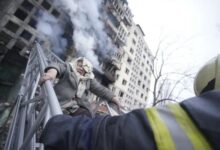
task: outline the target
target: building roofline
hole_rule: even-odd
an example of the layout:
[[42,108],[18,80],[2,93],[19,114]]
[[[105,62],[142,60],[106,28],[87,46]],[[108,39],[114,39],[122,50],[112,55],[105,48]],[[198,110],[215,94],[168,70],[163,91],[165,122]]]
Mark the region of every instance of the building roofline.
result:
[[140,25],[138,24],[135,25],[140,29],[141,33],[142,31],[143,36],[145,36],[145,34],[142,29]]

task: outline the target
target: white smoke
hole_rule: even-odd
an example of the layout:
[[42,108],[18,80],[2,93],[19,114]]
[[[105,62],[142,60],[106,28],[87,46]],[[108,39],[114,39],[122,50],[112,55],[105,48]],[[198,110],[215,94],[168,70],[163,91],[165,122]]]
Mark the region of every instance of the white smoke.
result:
[[75,45],[76,51],[77,49],[78,54],[82,55],[89,59],[97,70],[99,67],[98,57],[94,52],[94,48],[102,59],[108,58],[109,56],[115,49],[109,38],[104,30],[104,26],[102,21],[100,20],[100,16],[99,9],[101,5],[102,0],[57,0],[56,2],[58,6],[68,13],[74,26],[74,31],[73,38]]
[[41,40],[50,40],[51,45],[54,52],[59,55],[64,53],[64,50],[67,44],[67,40],[62,37],[63,32],[64,32],[61,26],[58,22],[56,18],[53,16],[47,13],[47,12],[42,11],[40,12],[39,13],[37,27],[37,29],[41,35]]

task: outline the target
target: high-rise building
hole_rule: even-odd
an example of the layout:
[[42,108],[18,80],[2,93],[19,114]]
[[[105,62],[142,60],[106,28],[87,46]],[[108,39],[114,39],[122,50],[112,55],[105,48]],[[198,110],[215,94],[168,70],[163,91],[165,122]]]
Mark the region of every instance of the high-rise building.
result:
[[39,17],[41,17],[43,12],[46,12],[58,20],[61,25],[64,20],[68,20],[67,15],[63,12],[55,7],[50,1],[44,0],[2,0],[0,3],[1,10],[0,8],[0,71],[0,101],[4,101],[9,100],[9,101],[15,98],[16,92],[18,90],[16,86],[19,81],[20,74],[24,71],[27,62],[27,58],[30,49],[35,40],[38,40],[43,38],[45,39],[47,38],[42,36],[37,29],[37,25]]
[[115,93],[119,98],[124,106],[127,110],[131,110],[137,108],[146,107],[147,102],[148,98],[151,79],[151,73],[150,69],[152,66],[152,55],[144,39],[145,34],[144,33],[140,26],[135,24],[132,19],[133,16],[129,8],[126,0],[107,0],[105,4],[106,14],[107,12],[106,24],[109,34],[112,39],[118,47],[118,52],[116,55],[120,65],[119,70],[116,71],[116,81],[109,86]]
[[[62,45],[67,49],[61,53],[55,49],[52,49],[65,60],[71,59],[71,58],[76,56],[75,43],[72,37],[74,33],[74,24],[71,23],[71,19],[67,12],[61,8],[52,0],[2,0],[0,3],[1,10],[0,11],[0,72],[0,94],[0,99],[4,99],[7,100],[11,98],[12,93],[16,93],[15,85],[19,80],[19,75],[24,71],[28,53],[34,41],[37,40],[43,41],[46,48],[50,47],[53,42],[49,39],[53,37],[47,36],[47,32],[55,32],[56,28],[52,31],[49,30],[48,25],[53,26],[59,25],[58,26],[63,29],[59,36],[65,39],[66,43],[64,45],[60,40],[54,43]],[[113,55],[107,59],[99,59],[102,67],[103,74],[96,70],[95,71],[98,77],[102,83],[112,89],[119,98],[125,107],[129,110],[141,107],[145,107],[148,96],[151,76],[150,72],[150,68],[152,64],[152,55],[144,39],[144,33],[139,25],[134,24],[132,17],[133,16],[126,0],[103,0],[101,10],[102,12],[99,19],[104,23],[104,29],[111,40],[116,49]],[[45,12],[47,14],[46,18],[49,19],[41,23],[45,25],[43,29],[46,34],[41,34],[38,27],[40,20],[43,21]]]
[[[63,0],[1,0],[0,3],[0,86],[0,102],[13,101],[15,100],[20,86],[21,74],[24,72],[28,56],[34,41],[40,41],[44,48],[51,49],[65,61],[67,61],[77,56],[76,46],[76,42],[73,37],[77,29],[73,22],[71,17],[76,18],[80,16],[70,16],[71,10],[66,10],[57,3]],[[106,37],[99,37],[100,39],[105,38],[111,39],[113,53],[107,53],[106,58],[101,58],[103,54],[98,51],[101,48],[105,52],[105,44],[104,46],[99,43],[96,48],[92,49],[97,56],[101,67],[94,70],[97,78],[103,85],[107,86],[119,97],[120,101],[127,111],[137,108],[145,107],[148,99],[151,77],[150,69],[152,66],[152,55],[144,39],[144,33],[139,25],[136,25],[133,20],[133,16],[126,0],[103,0],[99,9],[101,12],[96,21],[102,21],[103,24],[92,22],[100,27],[103,25],[105,33],[98,34],[98,36],[103,35]],[[88,19],[89,15],[85,13],[83,18],[92,21],[92,18]],[[4,142],[5,132],[0,141]],[[101,111],[106,111],[106,107],[102,107]],[[66,2],[70,2],[75,0],[64,1]],[[90,29],[86,29],[91,34]],[[96,34],[94,31],[92,34]]]

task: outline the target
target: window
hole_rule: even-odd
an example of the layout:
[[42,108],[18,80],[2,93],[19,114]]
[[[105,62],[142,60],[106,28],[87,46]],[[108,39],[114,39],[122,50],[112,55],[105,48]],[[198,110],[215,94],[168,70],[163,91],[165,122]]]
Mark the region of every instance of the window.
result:
[[28,41],[29,41],[32,36],[32,34],[26,30],[25,30],[21,33],[21,37]]
[[122,84],[125,85],[127,84],[127,81],[123,79]]
[[134,51],[131,47],[130,49],[130,53],[133,54],[134,52]]
[[24,21],[28,15],[27,13],[20,9],[17,9],[17,10],[14,15],[18,18]]
[[143,93],[141,93],[141,98],[143,98]]
[[145,96],[145,101],[147,101],[147,96]]
[[51,12],[52,14],[53,15],[56,17],[59,17],[60,13],[55,9]]
[[147,54],[147,48],[144,48],[144,50]]
[[42,6],[47,10],[49,10],[51,6],[51,4],[46,1],[47,0],[45,0],[42,2]]
[[130,57],[128,57],[127,60],[128,64],[131,64],[132,61]]
[[28,24],[29,24],[31,27],[36,28],[37,22],[35,19],[31,18]]
[[140,73],[140,76],[144,75],[143,74],[142,70]]
[[9,30],[14,33],[18,30],[19,27],[20,26],[15,23],[11,21],[9,21],[6,25],[5,27]]
[[152,71],[153,69],[153,68],[151,64],[150,67]]
[[138,81],[138,85],[140,86],[141,85],[141,81],[139,79]]
[[145,87],[144,83],[142,86],[143,90]]
[[146,88],[146,92],[149,92],[149,88]]
[[133,38],[132,42],[135,46],[136,44],[136,42]]
[[134,35],[137,36],[137,32],[135,31],[134,30]]
[[125,73],[128,74],[130,73],[128,72],[130,72],[128,68],[126,68]]
[[12,37],[3,31],[1,31],[0,34],[0,41],[4,43],[4,45],[7,45],[10,41],[12,38]]
[[22,8],[24,8],[29,11],[31,11],[34,7],[34,5],[28,1],[24,0],[22,4],[20,5],[24,7]]
[[124,96],[124,92],[120,91],[119,92],[119,97],[123,97]]
[[145,69],[147,74],[148,71],[148,68]]
[[116,76],[116,79],[120,78],[119,77],[118,73]]

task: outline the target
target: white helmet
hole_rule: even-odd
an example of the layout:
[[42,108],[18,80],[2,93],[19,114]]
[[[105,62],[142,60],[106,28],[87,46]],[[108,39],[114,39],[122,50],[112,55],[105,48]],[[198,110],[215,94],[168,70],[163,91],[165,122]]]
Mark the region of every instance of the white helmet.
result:
[[197,75],[194,81],[194,89],[195,93],[197,96],[207,91],[215,89],[220,89],[220,55],[217,55],[219,56],[215,57],[209,61],[201,68],[197,74]]

